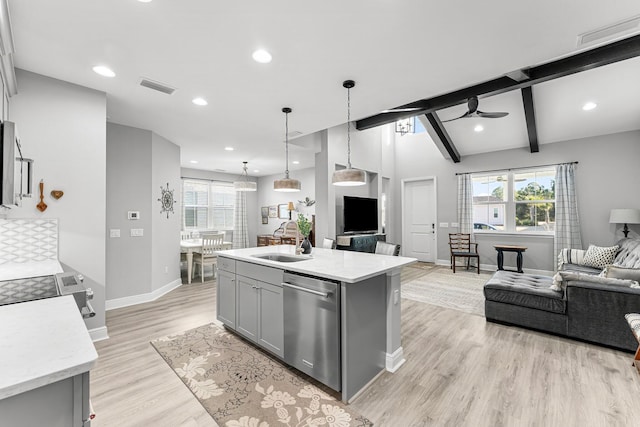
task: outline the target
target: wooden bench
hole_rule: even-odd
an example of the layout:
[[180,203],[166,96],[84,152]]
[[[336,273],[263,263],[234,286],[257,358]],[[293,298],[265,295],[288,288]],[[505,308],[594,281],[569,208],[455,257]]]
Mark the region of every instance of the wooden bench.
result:
[[625,315],[625,319],[626,319],[632,332],[639,344],[639,346],[636,352],[633,365],[634,364],[640,374],[640,313],[630,313]]

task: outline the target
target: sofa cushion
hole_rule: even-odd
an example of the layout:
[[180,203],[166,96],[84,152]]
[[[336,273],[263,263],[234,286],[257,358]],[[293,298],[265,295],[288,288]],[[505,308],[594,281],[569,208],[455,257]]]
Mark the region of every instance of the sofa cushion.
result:
[[640,282],[640,268],[626,268],[615,265],[610,265],[605,267],[605,268],[600,275],[601,277],[630,280]]
[[584,255],[587,251],[580,249],[576,249],[564,248],[559,252],[558,257],[558,268],[561,269],[563,264],[573,264],[582,265],[583,263]]
[[630,239],[626,238],[620,240],[617,244],[621,247],[617,254],[613,263],[615,265],[627,268],[636,268],[640,269],[640,240],[636,239]]
[[504,271],[497,271],[487,282],[484,287],[484,295],[487,300],[562,314],[566,312],[566,302],[564,299],[564,292],[551,290],[552,281],[551,277],[545,276],[526,274]]
[[603,268],[607,265],[612,264],[617,253],[620,247],[617,245],[609,247],[601,247],[593,245],[590,245],[585,254],[583,261],[583,265],[591,267]]
[[640,342],[640,314],[638,313],[630,313],[625,315],[625,319],[626,319],[632,331],[632,332],[638,341]]
[[563,264],[561,267],[561,271],[567,271],[579,273],[585,273],[590,274],[597,275],[601,273],[602,269],[580,265],[574,264]]

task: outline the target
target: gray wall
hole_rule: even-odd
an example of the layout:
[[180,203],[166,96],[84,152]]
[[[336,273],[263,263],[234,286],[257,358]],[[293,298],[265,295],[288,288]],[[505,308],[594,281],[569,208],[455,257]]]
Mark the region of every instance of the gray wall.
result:
[[[290,171],[290,178],[300,180],[301,184],[301,191],[296,193],[282,192],[274,191],[273,186],[274,180],[283,178],[285,173],[280,173],[272,175],[260,177],[258,181],[258,209],[249,212],[249,221],[258,224],[258,234],[271,234],[279,227],[281,223],[289,219],[271,218],[268,219],[268,224],[262,224],[260,208],[293,202],[296,210],[292,212],[292,220],[297,219],[297,213],[305,214],[311,221],[311,215],[315,214],[315,205],[307,207],[297,202],[308,197],[315,200],[315,191],[316,187],[315,168],[306,168],[300,170]],[[250,242],[250,246],[255,246],[257,242],[254,237]]]
[[[152,159],[151,132],[131,127],[108,123],[107,128],[107,255],[107,300],[142,294],[150,292],[152,250],[151,252],[152,218],[151,203],[149,195],[152,181]],[[144,237],[130,237],[131,228],[143,228]],[[140,220],[129,220],[127,216],[128,211],[140,211]],[[112,229],[120,229],[120,238],[109,237]]]
[[[120,229],[120,238],[107,238],[107,301],[130,297],[131,303],[153,298],[153,291],[179,284],[180,277],[179,256],[179,239],[180,215],[179,202],[175,204],[174,213],[160,213],[160,187],[173,189],[175,200],[179,200],[181,184],[180,177],[180,151],[178,146],[150,131],[112,123],[107,123],[107,208],[106,231],[108,236],[111,229]],[[137,220],[128,220],[127,211],[138,211],[141,217]],[[143,237],[131,237],[130,229],[143,229]]]
[[[396,141],[396,179],[393,192],[400,194],[401,180],[414,177],[437,176],[437,222],[457,222],[457,181],[456,172],[464,172],[534,166],[574,161],[579,161],[576,178],[584,248],[590,243],[598,245],[609,245],[623,237],[618,227],[608,223],[609,213],[612,208],[640,208],[640,200],[637,196],[640,185],[640,175],[636,173],[640,150],[640,131],[636,131],[541,145],[539,153],[530,153],[528,148],[514,149],[463,157],[461,162],[456,164],[444,159],[426,133],[407,135]],[[552,237],[536,237],[517,235],[476,235],[481,255],[481,263],[496,265],[496,255],[492,245],[496,243],[513,244],[523,244],[529,248],[525,255],[525,269],[552,271],[555,261]],[[456,230],[439,228],[437,240],[438,260],[448,262],[448,233]],[[396,228],[401,229],[401,205],[395,204]],[[515,265],[514,259],[505,257],[505,265]],[[634,233],[640,232],[640,225],[630,226]]]
[[[180,267],[179,263],[180,253],[181,205],[180,200],[182,182],[180,178],[180,148],[165,138],[153,133],[152,138],[151,204],[152,228],[152,258],[151,269],[152,275],[151,286],[152,292],[180,278]],[[173,213],[160,213],[161,207],[159,200],[161,193],[161,187],[173,191],[174,205]]]
[[[101,92],[22,70],[16,70],[19,93],[12,98],[9,119],[15,122],[22,142],[24,157],[34,158],[34,193],[40,180],[44,181],[45,202],[49,207],[42,214],[35,207],[40,198],[24,199],[22,207],[11,209],[7,214],[7,218],[59,218],[59,257],[62,262],[93,280],[94,299],[92,303],[97,315],[86,321],[88,329],[105,328],[105,227],[106,203],[105,198],[106,176],[106,95]],[[63,190],[65,195],[57,201],[48,194],[52,189]]]

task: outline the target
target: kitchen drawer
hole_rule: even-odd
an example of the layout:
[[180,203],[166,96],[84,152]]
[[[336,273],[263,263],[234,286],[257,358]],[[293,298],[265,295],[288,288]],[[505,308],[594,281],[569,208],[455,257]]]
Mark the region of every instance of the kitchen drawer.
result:
[[236,261],[232,259],[224,257],[219,256],[217,262],[217,266],[219,270],[227,271],[228,272],[235,273],[236,271]]
[[269,267],[241,261],[236,261],[236,274],[246,277],[258,280],[280,286],[283,279],[283,270],[276,268]]

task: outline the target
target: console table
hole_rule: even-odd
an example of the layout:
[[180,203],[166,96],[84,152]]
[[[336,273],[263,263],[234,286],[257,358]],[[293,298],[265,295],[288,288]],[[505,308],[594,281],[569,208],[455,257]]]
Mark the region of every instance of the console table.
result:
[[503,252],[517,252],[517,273],[523,273],[522,264],[523,266],[523,257],[522,253],[528,248],[523,246],[509,245],[493,245],[497,252],[497,264],[498,270],[504,270],[503,265],[503,260],[504,256]]

